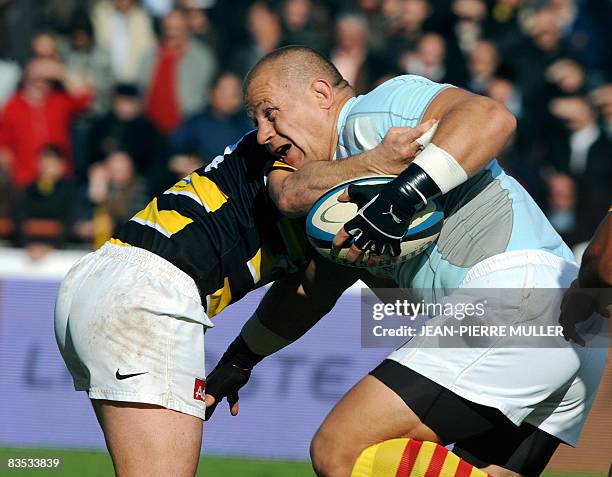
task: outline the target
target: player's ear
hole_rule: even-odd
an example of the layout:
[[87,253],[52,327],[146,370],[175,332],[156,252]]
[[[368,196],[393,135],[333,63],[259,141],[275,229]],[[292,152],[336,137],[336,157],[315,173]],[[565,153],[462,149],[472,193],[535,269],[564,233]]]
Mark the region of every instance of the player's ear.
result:
[[310,89],[320,107],[323,109],[328,109],[332,107],[333,103],[333,89],[331,85],[327,80],[323,79],[315,79],[310,84]]

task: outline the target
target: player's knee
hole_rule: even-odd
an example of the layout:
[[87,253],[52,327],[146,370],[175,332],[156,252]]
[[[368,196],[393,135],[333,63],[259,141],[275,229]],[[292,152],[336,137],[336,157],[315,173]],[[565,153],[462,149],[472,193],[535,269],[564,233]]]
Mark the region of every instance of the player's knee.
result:
[[349,477],[355,459],[351,454],[349,449],[328,433],[320,429],[315,435],[311,442],[310,449],[311,462],[316,473],[319,477]]

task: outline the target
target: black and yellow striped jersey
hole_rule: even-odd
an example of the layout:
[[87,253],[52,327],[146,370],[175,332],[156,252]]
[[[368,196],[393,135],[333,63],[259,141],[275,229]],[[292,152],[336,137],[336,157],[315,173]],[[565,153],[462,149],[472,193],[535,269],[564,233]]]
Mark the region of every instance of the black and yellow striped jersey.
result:
[[154,199],[123,226],[111,240],[115,244],[140,247],[161,256],[192,277],[197,285],[208,315],[212,317],[253,289],[276,279],[283,274],[295,270],[306,262],[309,254],[302,221],[282,217],[268,197],[264,181],[267,170],[276,167],[291,167],[274,160],[256,140],[256,130],[244,136],[237,144],[226,148],[223,155],[217,157],[208,165],[195,171]]

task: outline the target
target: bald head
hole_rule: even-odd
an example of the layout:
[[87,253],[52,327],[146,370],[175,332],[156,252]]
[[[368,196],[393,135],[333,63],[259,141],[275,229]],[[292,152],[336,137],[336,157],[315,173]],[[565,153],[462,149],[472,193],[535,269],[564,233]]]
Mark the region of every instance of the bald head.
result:
[[245,103],[248,103],[249,87],[253,81],[263,73],[279,81],[279,86],[288,89],[297,86],[306,86],[311,80],[325,79],[335,89],[351,88],[341,75],[335,66],[323,56],[314,50],[304,46],[287,46],[275,50],[264,56],[248,73],[244,81],[243,89]]

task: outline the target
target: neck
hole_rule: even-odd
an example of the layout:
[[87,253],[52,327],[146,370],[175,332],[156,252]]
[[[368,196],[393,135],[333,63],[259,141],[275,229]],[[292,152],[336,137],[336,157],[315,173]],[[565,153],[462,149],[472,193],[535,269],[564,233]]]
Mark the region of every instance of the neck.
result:
[[330,148],[328,156],[331,159],[333,156],[338,145],[339,137],[337,125],[340,113],[342,109],[349,100],[355,96],[353,88],[345,88],[338,94],[338,98],[332,111],[333,122],[332,123],[333,130],[331,136],[332,140],[331,141]]

